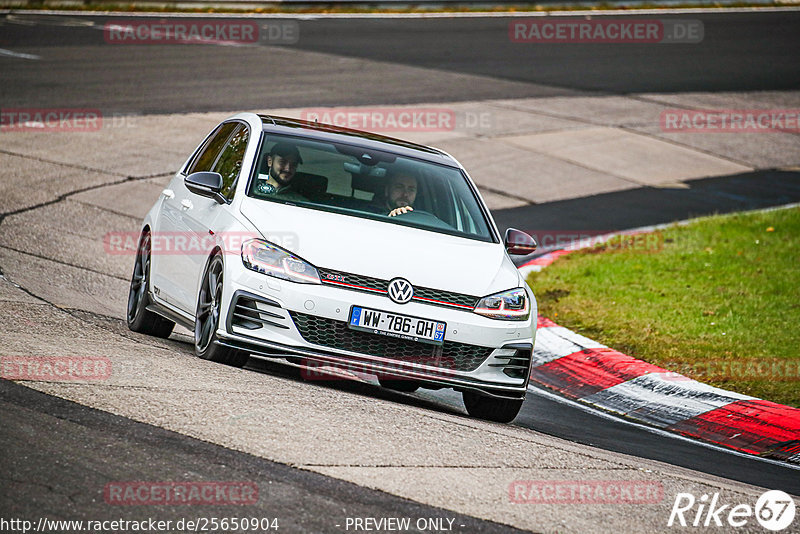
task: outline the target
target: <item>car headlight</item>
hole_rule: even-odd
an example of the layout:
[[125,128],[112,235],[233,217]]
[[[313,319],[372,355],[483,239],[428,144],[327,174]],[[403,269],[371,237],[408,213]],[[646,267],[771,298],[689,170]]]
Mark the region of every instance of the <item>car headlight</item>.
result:
[[315,267],[294,255],[272,244],[260,239],[253,239],[243,243],[241,251],[242,260],[246,268],[271,276],[295,282],[317,284],[321,283],[318,271]]
[[530,315],[530,309],[529,300],[524,288],[517,288],[482,298],[473,310],[475,313],[495,319],[522,321],[527,320]]

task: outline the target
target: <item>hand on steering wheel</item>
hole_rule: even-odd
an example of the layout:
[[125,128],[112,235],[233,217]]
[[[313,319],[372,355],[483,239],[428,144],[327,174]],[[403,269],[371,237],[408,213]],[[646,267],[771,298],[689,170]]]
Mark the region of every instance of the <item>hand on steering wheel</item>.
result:
[[390,217],[394,217],[399,215],[402,214],[414,211],[412,207],[410,206],[405,206],[403,207],[399,207],[392,210],[388,215]]

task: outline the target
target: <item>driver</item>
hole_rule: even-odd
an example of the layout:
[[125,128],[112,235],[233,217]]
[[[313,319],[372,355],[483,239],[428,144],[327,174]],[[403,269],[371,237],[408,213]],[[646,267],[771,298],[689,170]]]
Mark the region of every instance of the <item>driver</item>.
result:
[[385,203],[382,207],[384,212],[388,209],[388,216],[392,217],[412,211],[417,194],[417,180],[414,176],[407,173],[398,173],[391,176],[386,186],[384,195]]

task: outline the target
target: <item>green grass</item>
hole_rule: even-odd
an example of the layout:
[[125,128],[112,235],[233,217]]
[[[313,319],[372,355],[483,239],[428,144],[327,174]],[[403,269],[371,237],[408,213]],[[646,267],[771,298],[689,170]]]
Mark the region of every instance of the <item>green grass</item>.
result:
[[561,257],[554,264],[529,278],[543,315],[619,351],[716,386],[800,408],[800,208],[700,218],[687,226],[673,226],[648,237],[624,238]]

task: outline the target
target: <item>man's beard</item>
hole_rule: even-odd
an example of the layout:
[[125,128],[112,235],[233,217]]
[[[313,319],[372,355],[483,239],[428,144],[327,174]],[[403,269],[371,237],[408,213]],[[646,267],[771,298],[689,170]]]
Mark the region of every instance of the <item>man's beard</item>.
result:
[[270,174],[275,181],[277,181],[281,186],[285,186],[289,184],[293,176],[290,176],[288,180],[284,180],[280,177],[280,173],[276,172],[274,168],[270,168]]

